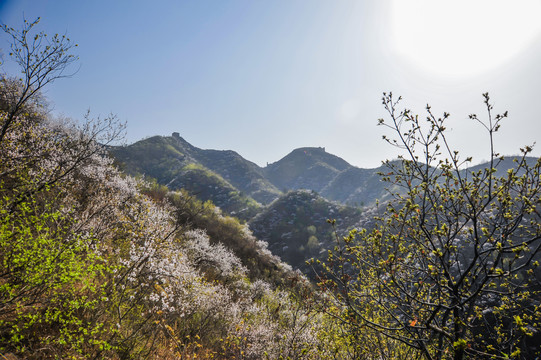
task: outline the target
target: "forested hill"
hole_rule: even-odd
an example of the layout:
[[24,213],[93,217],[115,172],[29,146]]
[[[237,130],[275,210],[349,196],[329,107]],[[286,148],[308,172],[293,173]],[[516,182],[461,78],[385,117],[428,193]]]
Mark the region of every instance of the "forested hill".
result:
[[[259,166],[231,150],[215,150],[201,149],[192,145],[175,132],[172,136],[155,136],[144,139],[127,146],[110,147],[110,152],[125,171],[132,175],[145,175],[172,189],[184,189],[204,201],[210,200],[227,213],[247,221],[261,211],[261,206],[267,205],[291,190],[310,190],[315,191],[327,200],[354,207],[365,207],[388,198],[388,184],[381,181],[380,173],[388,173],[387,165],[372,169],[357,168],[338,156],[329,153],[322,147],[307,147],[295,149],[283,158],[264,167]],[[502,162],[494,164],[502,174],[514,165],[512,156]],[[471,167],[468,171],[473,171],[487,167],[487,162]]]
[[282,159],[263,168],[245,159],[233,151],[204,150],[194,146],[175,133],[170,137],[154,136],[123,147],[113,147],[109,150],[123,170],[132,175],[144,175],[173,190],[183,190],[203,201],[210,201],[228,214],[247,222],[257,238],[268,242],[270,250],[295,268],[309,274],[311,270],[304,263],[312,257],[319,257],[332,247],[332,229],[325,221],[331,218],[336,219],[342,233],[354,226],[362,226],[364,214],[370,213],[369,208],[375,201],[386,197],[386,185],[377,174],[380,169],[358,169],[337,156],[327,153],[323,147],[309,147],[296,149]]
[[288,191],[303,189],[316,191],[329,200],[353,206],[369,205],[386,195],[385,185],[381,182],[377,174],[381,169],[362,169],[352,166],[340,157],[327,153],[323,147],[309,147],[296,149],[279,161],[261,167],[230,150],[221,151],[200,149],[192,145],[175,132],[172,137],[154,136],[127,146],[113,147],[109,150],[125,171],[133,175],[142,174],[154,178],[160,183],[174,189],[182,188],[204,200],[210,200],[227,212],[247,220],[255,214],[259,205],[266,205],[277,199]]
[[[245,159],[234,151],[206,150],[193,146],[175,132],[172,136],[154,136],[124,147],[111,147],[110,151],[123,170],[132,175],[144,175],[173,190],[183,190],[203,201],[210,201],[228,214],[248,223],[257,238],[268,242],[270,250],[294,267],[309,275],[311,271],[304,263],[311,258],[324,256],[333,245],[332,228],[326,223],[326,219],[336,219],[341,236],[353,227],[371,227],[372,218],[376,211],[375,204],[390,200],[389,190],[400,191],[392,183],[382,181],[381,173],[388,174],[390,170],[385,164],[375,169],[364,169],[353,166],[338,156],[327,153],[323,147],[306,147],[296,149],[278,161],[262,167]],[[494,164],[499,169],[497,174],[503,174],[514,165],[513,156]],[[486,163],[464,170],[464,175],[487,167]]]

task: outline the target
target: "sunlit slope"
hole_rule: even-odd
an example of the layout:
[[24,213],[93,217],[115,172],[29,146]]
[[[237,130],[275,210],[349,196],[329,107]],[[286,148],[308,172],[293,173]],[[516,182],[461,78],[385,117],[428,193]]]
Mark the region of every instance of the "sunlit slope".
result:
[[267,203],[278,197],[280,192],[259,173],[256,165],[244,159],[234,151],[219,151],[198,149],[179,137],[167,137],[155,136],[124,147],[112,147],[111,153],[126,172],[133,175],[140,174],[154,178],[161,184],[166,185],[172,189],[184,189],[204,201],[209,200],[228,213],[243,219],[247,219],[254,215],[263,203]]

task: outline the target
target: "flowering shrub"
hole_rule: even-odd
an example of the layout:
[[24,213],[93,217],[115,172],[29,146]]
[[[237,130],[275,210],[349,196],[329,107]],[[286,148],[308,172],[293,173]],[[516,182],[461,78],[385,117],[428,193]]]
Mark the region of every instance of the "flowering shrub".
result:
[[204,230],[198,229],[187,231],[184,235],[186,239],[183,247],[192,262],[199,268],[205,269],[219,276],[224,276],[229,277],[235,275],[242,276],[247,273],[247,269],[242,265],[241,260],[222,244],[218,243],[211,246],[209,238]]

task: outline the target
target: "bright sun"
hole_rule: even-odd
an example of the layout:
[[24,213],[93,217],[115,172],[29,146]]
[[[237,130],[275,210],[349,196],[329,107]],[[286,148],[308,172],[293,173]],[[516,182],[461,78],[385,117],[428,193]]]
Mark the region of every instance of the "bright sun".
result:
[[518,54],[537,39],[541,31],[541,1],[537,0],[392,0],[392,32],[395,50],[401,56],[414,65],[435,75],[446,77],[467,77],[480,74],[496,68]]

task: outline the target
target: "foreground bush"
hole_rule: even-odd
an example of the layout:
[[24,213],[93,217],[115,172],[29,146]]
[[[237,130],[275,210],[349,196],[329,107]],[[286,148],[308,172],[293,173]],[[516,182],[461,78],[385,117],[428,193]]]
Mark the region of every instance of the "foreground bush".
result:
[[[521,148],[522,155],[514,158],[506,173],[502,168],[507,163],[494,149],[494,134],[507,114],[494,115],[488,94],[484,94],[488,112],[487,121],[481,121],[474,115],[470,116],[486,129],[491,155],[489,168],[476,170],[463,169],[472,159],[461,159],[457,151],[452,150],[447,140],[445,125],[448,114],[436,118],[429,109],[425,123],[408,110],[397,110],[398,102],[390,95],[384,95],[383,102],[391,121],[379,121],[394,131],[395,137],[387,140],[402,149],[406,155],[398,162],[389,163],[389,172],[383,175],[385,180],[399,187],[380,220],[378,227],[372,231],[352,231],[348,237],[337,239],[337,246],[329,256],[325,271],[320,274],[320,286],[334,296],[326,311],[337,319],[353,333],[373,333],[391,342],[405,346],[418,358],[434,359],[497,358],[531,359],[540,355],[541,327],[541,269],[541,220],[539,205],[541,201],[541,159],[529,158],[530,147]],[[365,341],[363,335],[357,341]]]

